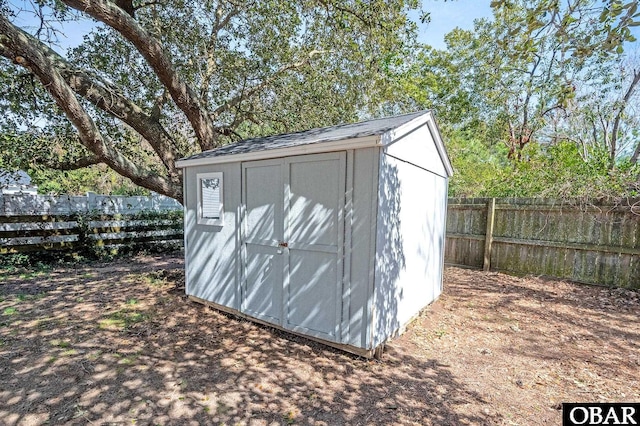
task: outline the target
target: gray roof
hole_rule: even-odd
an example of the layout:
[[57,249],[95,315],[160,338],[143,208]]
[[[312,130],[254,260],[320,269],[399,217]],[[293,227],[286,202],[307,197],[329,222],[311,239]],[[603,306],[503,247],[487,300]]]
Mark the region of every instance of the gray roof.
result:
[[370,120],[352,124],[345,124],[334,126],[314,129],[293,133],[248,139],[187,157],[181,160],[190,160],[217,157],[236,154],[241,154],[311,144],[380,135],[398,127],[426,113],[426,110],[413,113],[384,118]]

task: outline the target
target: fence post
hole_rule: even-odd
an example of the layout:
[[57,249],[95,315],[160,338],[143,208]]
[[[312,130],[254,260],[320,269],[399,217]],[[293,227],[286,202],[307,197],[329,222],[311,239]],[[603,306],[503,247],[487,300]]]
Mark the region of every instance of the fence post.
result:
[[495,217],[495,211],[496,199],[491,197],[487,204],[487,219],[486,223],[485,244],[484,254],[483,271],[490,271],[491,254],[493,237],[493,233]]

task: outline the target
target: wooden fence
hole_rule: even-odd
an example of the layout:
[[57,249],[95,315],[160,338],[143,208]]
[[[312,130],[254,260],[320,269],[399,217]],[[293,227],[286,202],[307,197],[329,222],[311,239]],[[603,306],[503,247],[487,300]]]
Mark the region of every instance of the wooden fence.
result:
[[450,198],[448,208],[445,260],[447,264],[520,274],[528,274],[562,278],[584,283],[635,288],[640,288],[640,200],[629,200],[619,204],[598,202],[580,205],[558,200],[524,199],[470,199]]
[[89,193],[86,197],[29,195],[21,194],[0,196],[0,254],[7,254],[55,250],[93,252],[145,245],[181,245],[183,236],[183,222],[181,205],[173,200],[160,196],[142,197],[102,196]]
[[183,220],[181,211],[129,215],[115,214],[110,215],[102,214],[44,215],[26,215],[0,216],[0,254],[20,253],[55,250],[93,252],[104,249],[111,250],[126,247],[160,245],[181,245],[183,236]]

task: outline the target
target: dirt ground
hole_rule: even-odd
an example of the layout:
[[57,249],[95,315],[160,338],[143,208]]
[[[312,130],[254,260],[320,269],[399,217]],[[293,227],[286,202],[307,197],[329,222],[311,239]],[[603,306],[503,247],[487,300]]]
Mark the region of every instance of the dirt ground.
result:
[[418,318],[402,336],[389,344],[382,361],[364,359],[214,311],[184,298],[182,260],[179,254],[170,256],[142,256],[112,263],[29,271],[0,271],[0,425],[68,424],[251,425],[305,424],[314,425],[402,424],[407,425],[512,425],[561,424],[561,402],[613,401],[640,402],[640,293],[629,290],[614,290],[530,277],[524,278],[452,268],[446,270],[444,295]]

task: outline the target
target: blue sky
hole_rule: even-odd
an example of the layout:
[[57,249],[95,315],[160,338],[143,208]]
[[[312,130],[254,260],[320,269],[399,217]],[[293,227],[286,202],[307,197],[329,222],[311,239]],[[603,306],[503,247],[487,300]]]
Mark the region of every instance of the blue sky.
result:
[[[57,32],[58,42],[52,47],[60,53],[64,53],[68,47],[74,47],[78,45],[82,42],[83,36],[87,34],[98,24],[94,21],[89,19],[82,19],[76,22],[65,22],[60,25],[53,24],[51,25],[60,30]],[[13,21],[16,25],[32,34],[37,30],[40,22],[34,11],[33,13],[34,8],[30,3],[23,0],[15,0],[9,2],[10,7],[15,11],[20,11]]]
[[[490,6],[490,0],[423,0],[422,8],[426,11],[431,13],[431,21],[428,25],[424,24],[419,24],[419,41],[428,44],[437,49],[445,49],[444,35],[457,27],[464,29],[472,29],[474,19],[493,16]],[[420,15],[417,12],[411,15],[416,21]]]

